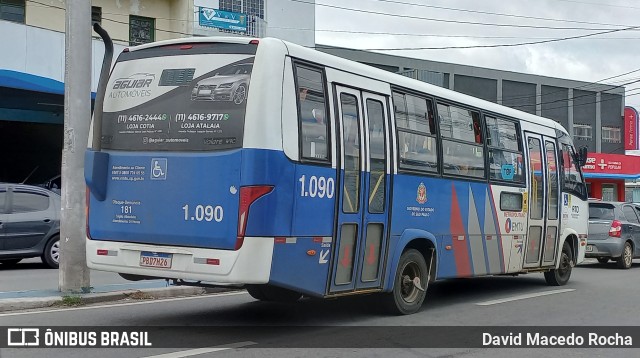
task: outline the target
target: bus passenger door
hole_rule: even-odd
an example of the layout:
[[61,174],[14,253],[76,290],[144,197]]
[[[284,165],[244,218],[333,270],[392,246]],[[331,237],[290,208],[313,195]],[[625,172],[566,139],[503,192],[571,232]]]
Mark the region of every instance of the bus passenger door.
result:
[[526,133],[526,141],[528,150],[529,166],[529,189],[529,210],[528,226],[525,244],[523,268],[531,268],[540,267],[543,244],[545,236],[546,226],[545,218],[547,210],[546,206],[548,190],[547,170],[543,146],[544,141],[541,135]]
[[339,165],[338,173],[339,181],[338,189],[339,196],[337,212],[337,238],[334,252],[329,291],[333,293],[380,287],[386,247],[389,186],[389,158],[387,154],[389,147],[387,119],[388,115],[387,101],[384,97],[339,86],[335,86],[336,100],[338,109],[336,121]]
[[542,255],[542,262],[541,266],[551,266],[555,264],[555,258],[559,249],[559,245],[558,241],[560,222],[559,218],[560,202],[558,166],[558,148],[554,138],[543,137],[545,145],[546,168],[547,188],[547,201],[546,232]]

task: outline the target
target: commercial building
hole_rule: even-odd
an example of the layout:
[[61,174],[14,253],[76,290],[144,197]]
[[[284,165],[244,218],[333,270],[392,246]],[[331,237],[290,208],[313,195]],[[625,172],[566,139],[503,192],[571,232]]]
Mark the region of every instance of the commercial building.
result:
[[319,50],[403,75],[533,114],[553,119],[563,125],[573,137],[576,147],[588,147],[588,165],[584,171],[587,182],[589,196],[609,200],[625,200],[625,180],[634,180],[640,178],[640,161],[636,172],[634,164],[640,157],[625,156],[625,149],[638,149],[637,118],[624,121],[625,96],[624,87],[541,76],[398,56],[329,46],[318,46]]
[[[637,114],[632,120],[624,117],[624,87],[555,78],[340,48],[320,46],[320,50],[524,111],[556,120],[568,129],[577,145],[588,147],[590,161],[585,169],[590,197],[625,200],[625,182],[640,178],[633,163],[636,159],[625,155],[625,149],[638,149]],[[5,51],[0,52],[0,153],[21,153],[0,156],[0,181],[19,181],[40,182],[59,173],[63,134],[64,48],[65,2],[38,0],[0,0],[0,43]],[[276,37],[307,46],[315,46],[315,1],[267,0],[92,0],[92,20],[101,23],[115,40],[117,53],[127,46],[173,38],[197,36],[227,36]],[[92,44],[92,89],[96,89],[103,53],[103,45],[96,36]]]

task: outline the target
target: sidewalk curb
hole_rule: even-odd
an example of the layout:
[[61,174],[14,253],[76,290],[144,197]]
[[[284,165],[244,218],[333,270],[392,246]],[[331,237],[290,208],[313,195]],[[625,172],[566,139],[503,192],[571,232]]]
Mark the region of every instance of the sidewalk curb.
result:
[[[5,312],[59,306],[57,307],[64,308],[78,307],[91,304],[118,301],[122,300],[141,301],[151,301],[158,299],[196,296],[213,293],[219,293],[237,290],[239,288],[207,288],[187,286],[171,286],[171,287],[140,289],[132,289],[101,293],[77,294],[60,294],[60,296],[38,297],[29,297],[0,299],[0,312]],[[73,300],[73,303],[65,303],[65,300]]]

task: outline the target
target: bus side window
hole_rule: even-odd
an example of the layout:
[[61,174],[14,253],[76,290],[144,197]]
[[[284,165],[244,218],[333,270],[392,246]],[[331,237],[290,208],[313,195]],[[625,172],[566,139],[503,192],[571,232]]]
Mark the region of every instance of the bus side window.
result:
[[438,103],[437,106],[439,118],[440,131],[442,136],[443,154],[443,168],[445,174],[458,175],[476,178],[484,178],[486,174],[484,162],[484,148],[481,119],[479,113],[468,109],[442,103]]
[[329,160],[328,141],[328,137],[329,131],[328,122],[325,117],[326,110],[325,87],[324,75],[322,70],[312,68],[297,64],[295,66],[296,86],[298,97],[298,120],[300,128],[300,146],[302,150],[301,157],[306,159],[323,160]]
[[490,179],[495,180],[523,184],[525,180],[523,169],[523,163],[524,163],[522,146],[520,145],[517,126],[516,122],[506,120],[490,116],[485,116],[487,131],[486,140],[488,148],[489,164],[489,171]]
[[438,172],[438,167],[436,137],[436,130],[434,120],[434,115],[432,102],[424,98],[408,94],[404,94],[397,92],[393,92],[393,97],[398,138],[399,147],[398,156],[400,167],[404,169],[433,172]]

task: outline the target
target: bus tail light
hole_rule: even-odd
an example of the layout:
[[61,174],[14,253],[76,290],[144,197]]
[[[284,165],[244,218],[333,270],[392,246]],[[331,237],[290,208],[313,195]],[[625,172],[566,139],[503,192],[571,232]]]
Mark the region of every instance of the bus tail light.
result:
[[621,236],[622,226],[621,222],[617,220],[613,220],[611,227],[609,231],[609,236],[611,237],[615,237],[620,238]]
[[235,247],[235,250],[240,249],[243,243],[248,219],[250,206],[259,198],[269,193],[273,190],[273,186],[268,186],[264,185],[262,186],[246,186],[240,188],[239,203],[238,230],[237,239]]
[[85,212],[86,228],[85,226],[86,232],[86,238],[91,239],[89,227],[89,216],[90,196],[90,190],[88,186],[86,186],[85,203]]

